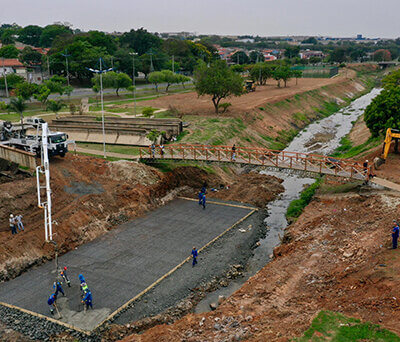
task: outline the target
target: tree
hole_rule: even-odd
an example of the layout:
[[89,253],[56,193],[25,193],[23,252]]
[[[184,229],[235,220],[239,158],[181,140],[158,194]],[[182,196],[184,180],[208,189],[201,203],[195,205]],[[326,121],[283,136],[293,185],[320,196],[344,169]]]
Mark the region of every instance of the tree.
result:
[[250,63],[255,63],[264,62],[265,60],[263,53],[260,52],[260,51],[252,50],[249,55],[250,61]]
[[45,105],[49,96],[51,92],[49,88],[48,87],[44,85],[40,85],[36,91],[33,95],[34,98],[42,103],[42,105]]
[[17,113],[20,115],[20,118],[22,130],[24,129],[23,116],[23,112],[26,110],[27,106],[24,99],[22,97],[18,97],[16,98],[12,98],[8,106],[8,109]]
[[47,110],[51,111],[55,113],[57,120],[58,118],[58,113],[65,105],[62,100],[49,100],[47,103]]
[[243,94],[243,78],[229,68],[225,61],[216,61],[209,67],[204,63],[200,64],[198,68],[195,70],[194,79],[195,88],[199,96],[206,95],[210,95],[216,112],[218,115],[219,109],[219,104],[221,100],[230,96],[239,96]]
[[170,86],[170,85],[175,84],[180,82],[180,79],[177,74],[176,74],[169,70],[162,70],[161,72],[163,75],[164,79],[163,81],[168,84],[167,85],[166,87],[166,91],[167,93]]
[[42,57],[42,55],[38,52],[31,48],[32,47],[27,46],[22,50],[20,55],[19,58],[20,62],[28,66],[34,66],[41,65]]
[[284,81],[284,85],[286,88],[287,84],[287,81],[291,78],[293,74],[291,69],[289,67],[285,66],[280,66],[273,71],[273,77],[278,83],[278,87],[280,87],[280,81],[282,80]]
[[44,27],[41,34],[39,43],[41,47],[51,47],[52,44],[55,38],[62,35],[70,35],[72,34],[72,30],[68,27],[63,25],[55,24],[51,24],[53,25],[48,25]]
[[263,63],[258,63],[253,66],[250,70],[250,77],[253,81],[257,81],[259,85],[265,85],[267,81],[267,79],[272,77],[272,71],[273,73],[272,67],[265,62]]
[[40,47],[40,39],[42,34],[43,28],[39,26],[35,25],[30,25],[25,27],[19,32],[18,39],[21,42],[28,45],[32,45],[36,47]]
[[367,126],[370,130],[373,136],[377,136],[380,134],[384,134],[388,128],[400,129],[400,70],[397,70],[386,76],[382,81],[382,83],[384,88],[379,95],[375,97],[367,107],[364,114],[364,119]]
[[177,74],[178,81],[180,81],[177,83],[181,83],[183,88],[185,88],[184,84],[187,82],[191,81],[191,78],[187,76],[181,74]]
[[[117,96],[119,96],[119,90],[125,88],[125,89],[129,87],[132,83],[131,79],[127,74],[123,73],[117,73],[112,71],[102,75],[103,81],[103,88],[111,88],[115,89]],[[96,75],[92,80],[92,84],[100,88],[100,75],[96,74]]]
[[233,63],[244,65],[242,64],[248,64],[250,61],[249,56],[243,51],[236,51],[230,58],[230,62]]
[[342,63],[346,61],[347,59],[347,53],[346,49],[342,48],[335,48],[330,54],[329,56],[329,60],[332,62]]
[[160,38],[153,34],[148,32],[145,28],[141,28],[136,31],[132,29],[130,32],[126,32],[121,36],[120,41],[121,45],[128,47],[138,53],[140,56],[146,53],[151,49],[157,49],[161,47],[162,41]]
[[[18,58],[19,52],[19,50],[13,45],[6,45],[1,48],[0,49],[0,57],[5,58]],[[1,63],[0,65],[1,67]]]
[[20,97],[26,101],[31,99],[32,96],[36,93],[38,89],[38,85],[33,83],[26,82],[22,82],[22,83],[17,84],[15,88],[17,96]]
[[[8,75],[7,76],[7,83],[8,89],[15,89],[18,84],[24,82],[24,78],[23,77],[13,73]],[[0,80],[0,89],[5,89],[5,81],[4,77],[1,77]]]
[[374,61],[379,61],[377,62],[384,61],[390,61],[392,60],[390,51],[389,51],[385,49],[379,49],[374,52],[373,57]]
[[318,44],[318,42],[316,38],[314,37],[310,37],[302,41],[302,44]]
[[285,50],[284,55],[285,53],[285,57],[290,58],[288,59],[294,58],[299,56],[300,51],[300,47],[298,46],[288,46]]
[[4,30],[0,37],[0,42],[1,40],[2,45],[10,45],[15,43],[15,34],[14,30],[10,29],[5,29],[7,30]]
[[155,85],[156,90],[158,93],[158,84],[164,82],[164,75],[162,72],[156,71],[151,73],[150,73],[148,77],[149,82]]
[[301,78],[303,74],[304,73],[300,70],[293,70],[292,73],[293,77],[297,78],[296,79],[296,86],[298,83],[298,78]]
[[161,136],[162,133],[159,131],[155,129],[152,129],[147,135],[146,137],[151,141],[154,143],[155,143],[157,139]]

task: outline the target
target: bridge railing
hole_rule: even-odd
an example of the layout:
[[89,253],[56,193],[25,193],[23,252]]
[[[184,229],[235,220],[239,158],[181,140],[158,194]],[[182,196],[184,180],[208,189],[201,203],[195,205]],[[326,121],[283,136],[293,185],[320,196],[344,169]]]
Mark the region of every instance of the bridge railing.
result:
[[191,160],[214,161],[243,163],[255,165],[262,165],[301,170],[359,179],[368,179],[370,175],[371,171],[370,167],[365,168],[361,163],[353,160],[337,158],[314,154],[274,150],[264,148],[252,147],[237,147],[234,151],[231,146],[218,146],[194,144],[173,144],[162,147],[160,145],[140,148],[140,158],[146,158]]

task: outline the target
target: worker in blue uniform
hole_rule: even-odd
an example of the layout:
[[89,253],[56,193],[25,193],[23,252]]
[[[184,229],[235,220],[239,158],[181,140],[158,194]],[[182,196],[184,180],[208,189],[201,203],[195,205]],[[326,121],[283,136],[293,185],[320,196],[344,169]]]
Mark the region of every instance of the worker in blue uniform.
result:
[[394,221],[393,219],[394,227],[393,225],[392,236],[392,247],[393,249],[397,249],[398,244],[399,232],[399,226],[395,219]]
[[89,307],[93,309],[92,300],[92,295],[90,290],[88,289],[85,293],[84,298],[83,296],[82,304],[83,302],[86,306],[86,310],[90,308]]
[[194,247],[193,246],[192,252],[191,252],[193,260],[192,263],[192,267],[193,267],[197,264],[197,260],[198,252],[196,248]]
[[61,285],[61,282],[57,281],[55,283],[54,281],[53,287],[55,290],[55,295],[57,298],[58,292],[61,292],[64,297],[65,295],[65,294]]
[[51,294],[50,297],[49,297],[47,302],[50,307],[50,312],[53,316],[54,314],[54,309],[56,305],[56,300],[57,298],[55,294]]

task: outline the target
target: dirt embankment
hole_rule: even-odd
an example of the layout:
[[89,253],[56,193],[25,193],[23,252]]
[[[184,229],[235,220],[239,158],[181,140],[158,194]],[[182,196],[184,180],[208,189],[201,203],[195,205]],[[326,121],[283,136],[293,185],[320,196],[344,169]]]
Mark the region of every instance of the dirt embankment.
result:
[[[65,159],[54,158],[51,163],[51,177],[54,229],[54,237],[61,254],[103,234],[129,219],[139,216],[182,193],[193,196],[205,181],[212,187],[216,187],[220,184],[230,184],[235,182],[238,176],[234,174],[222,176],[215,174],[210,174],[196,167],[187,167],[177,168],[172,172],[164,174],[153,168],[145,165],[126,161],[108,162],[101,159],[69,154]],[[17,276],[28,267],[54,257],[53,245],[44,243],[43,211],[37,207],[36,179],[32,177],[7,183],[0,184],[0,263],[0,281]],[[267,200],[272,188],[275,196],[282,191],[279,180],[266,177],[260,183],[269,185],[263,189],[269,194],[256,193],[255,201],[259,203],[258,195]],[[8,218],[10,213],[23,215],[25,230],[12,237],[9,229]],[[234,186],[229,195],[235,192]]]
[[314,199],[296,223],[292,224],[286,232],[289,242],[275,249],[275,258],[213,312],[205,314],[191,314],[172,325],[161,325],[148,330],[144,334],[127,337],[124,341],[228,341],[235,340],[258,341],[285,341],[302,334],[320,309],[328,309],[378,324],[399,334],[400,300],[397,291],[400,285],[400,253],[396,250],[389,250],[392,219],[400,217],[400,194],[382,191],[361,194],[354,192],[343,194],[320,195]]

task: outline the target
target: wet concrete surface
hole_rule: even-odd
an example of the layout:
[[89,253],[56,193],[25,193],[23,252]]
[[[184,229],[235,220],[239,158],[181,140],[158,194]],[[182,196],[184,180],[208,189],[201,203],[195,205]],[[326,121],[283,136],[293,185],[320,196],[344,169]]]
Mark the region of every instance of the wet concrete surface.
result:
[[[215,204],[209,204],[205,211],[195,202],[178,199],[142,217],[129,222],[95,240],[67,253],[59,258],[59,266],[68,266],[72,287],[63,286],[68,300],[59,295],[59,304],[63,318],[61,320],[82,329],[91,330],[112,312],[142,291],[189,256],[193,246],[199,248],[220,234],[251,211],[251,209]],[[52,285],[56,277],[55,262],[50,262],[35,268],[10,281],[0,284],[0,301],[51,317],[46,300],[52,292]],[[84,275],[93,295],[94,310],[89,310],[83,317],[78,278],[79,272]]]

